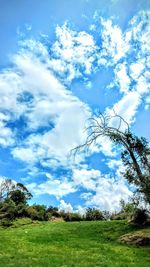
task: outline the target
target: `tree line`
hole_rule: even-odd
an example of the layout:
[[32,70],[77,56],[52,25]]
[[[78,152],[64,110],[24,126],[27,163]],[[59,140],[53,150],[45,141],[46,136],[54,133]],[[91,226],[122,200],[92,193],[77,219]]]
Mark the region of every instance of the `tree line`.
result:
[[80,221],[86,221],[109,220],[114,220],[131,219],[140,224],[147,224],[149,221],[149,217],[147,211],[142,209],[138,209],[138,206],[134,202],[126,203],[121,199],[120,206],[120,212],[111,213],[107,211],[102,211],[96,208],[92,208],[90,207],[86,209],[84,215],[77,212],[72,212],[60,211],[57,207],[41,205],[37,204],[29,205],[28,202],[31,199],[32,195],[24,185],[20,183],[15,183],[9,179],[4,179],[0,185],[0,225],[8,227],[12,225],[15,220],[21,218],[29,218],[33,221],[51,221],[60,219],[67,222]]
[[32,197],[32,195],[24,185],[20,183],[15,183],[11,180],[9,179],[5,179],[1,182],[0,187],[0,220],[1,224],[6,225],[11,225],[12,221],[18,218],[28,217],[34,220],[44,221],[51,220],[58,218],[62,218],[66,221],[70,221],[91,220],[104,220],[108,218],[107,212],[103,212],[97,209],[93,208],[87,208],[86,212],[85,212],[84,216],[80,214],[75,212],[71,212],[59,211],[58,207],[55,207],[51,206],[47,207],[44,205],[35,204],[33,205],[29,205],[28,202]]

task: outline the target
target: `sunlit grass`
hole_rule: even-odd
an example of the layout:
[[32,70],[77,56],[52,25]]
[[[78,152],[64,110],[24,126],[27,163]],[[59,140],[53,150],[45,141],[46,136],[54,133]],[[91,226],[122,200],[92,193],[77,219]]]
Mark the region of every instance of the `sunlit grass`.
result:
[[66,266],[71,267],[93,267],[98,266],[113,267],[117,266],[122,267],[130,266],[141,267],[146,267],[150,266],[149,248],[130,246],[121,244],[117,241],[120,236],[129,232],[136,231],[133,227],[129,226],[126,222],[121,222],[112,221],[108,222],[82,222],[68,223],[62,222],[56,223],[44,222],[26,225],[17,227],[20,223],[15,225],[15,228],[0,229],[0,266],[3,267],[11,266],[20,267],[24,266],[31,267],[41,266],[46,267],[46,266],[55,267],[59,266],[64,267]]

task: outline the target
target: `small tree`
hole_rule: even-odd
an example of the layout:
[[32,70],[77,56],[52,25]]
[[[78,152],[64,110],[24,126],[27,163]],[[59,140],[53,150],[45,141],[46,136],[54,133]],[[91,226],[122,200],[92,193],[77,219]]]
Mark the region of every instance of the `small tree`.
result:
[[21,183],[16,183],[14,182],[10,179],[4,179],[0,184],[0,202],[2,202],[6,199],[8,198],[12,198],[12,200],[17,201],[18,203],[20,197],[20,202],[24,202],[24,203],[32,197],[32,195],[25,186]]
[[1,195],[0,202],[0,220],[1,222],[4,218],[4,225],[5,223],[5,219],[8,220],[12,220],[18,217],[28,216],[27,215],[27,210],[26,212],[27,206],[28,208],[27,202],[31,197],[32,195],[24,185],[20,183],[16,183],[11,180],[7,179],[6,179],[2,181],[0,185],[0,193],[1,191],[0,197]]
[[21,203],[25,205],[27,201],[26,197],[24,193],[25,192],[21,192],[23,191],[16,189],[18,190],[14,190],[10,192],[9,197],[12,201],[15,201],[13,202],[17,205]]

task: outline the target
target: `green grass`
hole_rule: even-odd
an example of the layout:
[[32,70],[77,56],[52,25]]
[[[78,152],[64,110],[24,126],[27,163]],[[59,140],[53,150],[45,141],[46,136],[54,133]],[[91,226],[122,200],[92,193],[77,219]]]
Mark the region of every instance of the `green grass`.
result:
[[41,267],[39,266],[48,267],[94,267],[98,266],[107,267],[116,267],[114,266],[123,267],[131,266],[140,267],[146,267],[150,266],[150,248],[146,247],[138,247],[125,245],[118,242],[118,238],[122,235],[136,230],[133,227],[128,225],[125,221],[111,221],[109,222],[80,222],[68,223],[62,222],[56,223],[44,222],[24,225],[17,227],[21,223],[16,223],[13,227],[5,229],[0,228],[0,267],[6,267],[10,266],[19,267]]

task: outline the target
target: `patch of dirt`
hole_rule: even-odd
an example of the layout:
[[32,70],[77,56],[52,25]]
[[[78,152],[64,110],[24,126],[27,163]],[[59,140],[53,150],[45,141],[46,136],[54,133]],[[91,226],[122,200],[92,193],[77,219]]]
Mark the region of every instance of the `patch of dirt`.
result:
[[142,246],[150,246],[150,229],[146,231],[141,231],[134,233],[127,234],[120,237],[119,240],[122,243],[128,244],[132,244]]

